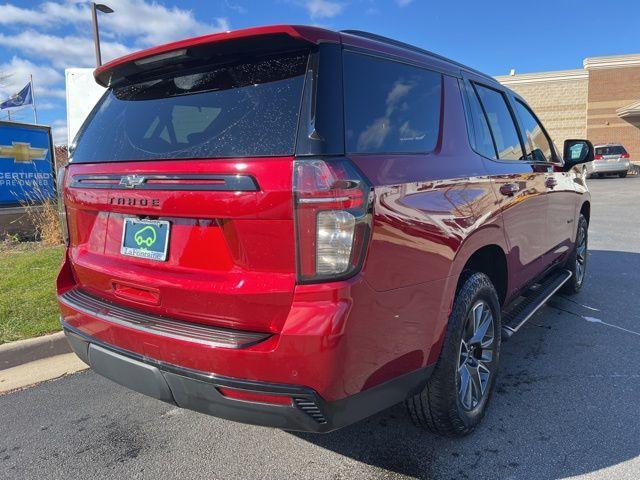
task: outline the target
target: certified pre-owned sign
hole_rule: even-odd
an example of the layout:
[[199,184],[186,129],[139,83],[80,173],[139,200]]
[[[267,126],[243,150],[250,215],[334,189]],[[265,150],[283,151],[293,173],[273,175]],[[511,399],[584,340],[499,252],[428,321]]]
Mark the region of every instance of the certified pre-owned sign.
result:
[[10,122],[0,122],[0,205],[38,204],[54,198],[55,191],[54,184],[52,147],[50,128],[45,126],[33,125]]

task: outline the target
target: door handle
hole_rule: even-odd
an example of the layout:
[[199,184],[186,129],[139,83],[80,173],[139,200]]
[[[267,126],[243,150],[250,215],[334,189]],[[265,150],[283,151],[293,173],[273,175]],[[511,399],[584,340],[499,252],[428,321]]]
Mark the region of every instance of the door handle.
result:
[[508,184],[503,184],[500,188],[500,193],[506,196],[512,196],[520,190],[520,186],[518,184],[514,183],[506,183]]
[[551,177],[549,178],[547,178],[545,182],[545,186],[548,188],[554,188],[556,185],[557,187],[557,181],[555,178]]

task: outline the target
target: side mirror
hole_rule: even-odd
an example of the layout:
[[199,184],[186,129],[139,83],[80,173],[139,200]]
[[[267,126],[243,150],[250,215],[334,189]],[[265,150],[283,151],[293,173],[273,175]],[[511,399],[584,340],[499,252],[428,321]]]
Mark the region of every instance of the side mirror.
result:
[[567,139],[564,143],[563,157],[565,165],[565,170],[570,170],[573,166],[589,162],[594,160],[594,148],[591,142],[587,140]]

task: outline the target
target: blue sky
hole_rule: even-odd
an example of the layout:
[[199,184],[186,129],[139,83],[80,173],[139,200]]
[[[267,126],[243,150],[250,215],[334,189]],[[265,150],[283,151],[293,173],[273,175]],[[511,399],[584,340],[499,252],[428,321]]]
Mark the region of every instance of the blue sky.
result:
[[[548,70],[581,68],[584,57],[613,54],[640,53],[640,1],[636,0],[493,0],[184,0],[104,0],[116,13],[100,16],[104,60],[156,44],[215,31],[278,23],[312,24],[335,29],[363,29],[415,44],[444,55],[493,75],[506,74],[513,67],[519,73]],[[88,2],[74,0],[0,2],[0,72],[11,76],[0,87],[0,99],[18,91],[33,73],[41,123],[52,124],[57,141],[66,139],[64,93],[64,68],[90,66],[94,63]],[[15,113],[15,118],[31,122],[32,115],[29,108]]]

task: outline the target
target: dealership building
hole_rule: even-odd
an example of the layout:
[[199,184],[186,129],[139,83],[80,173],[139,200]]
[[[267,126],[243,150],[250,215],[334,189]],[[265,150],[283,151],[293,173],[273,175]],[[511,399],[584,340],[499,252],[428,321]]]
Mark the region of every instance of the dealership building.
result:
[[595,144],[620,143],[625,147],[634,162],[640,164],[640,54],[626,55],[593,57],[585,58],[582,69],[520,74],[513,72],[509,75],[495,77],[499,81],[524,97],[533,108],[560,150],[565,139],[572,138],[587,138]]

